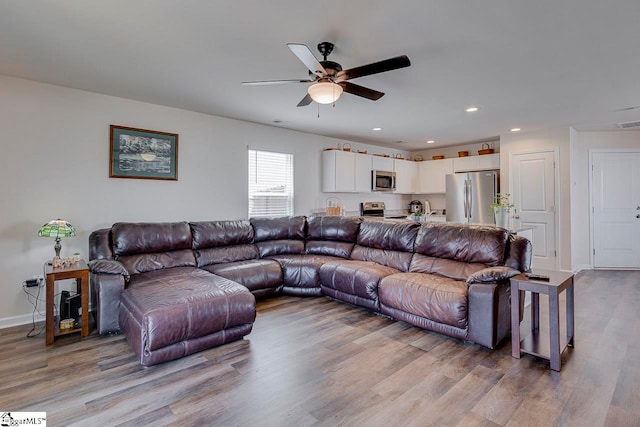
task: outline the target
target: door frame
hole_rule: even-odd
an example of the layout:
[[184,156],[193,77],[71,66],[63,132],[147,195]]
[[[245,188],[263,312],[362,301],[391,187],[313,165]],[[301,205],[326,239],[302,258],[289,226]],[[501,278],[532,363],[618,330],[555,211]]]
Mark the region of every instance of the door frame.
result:
[[553,184],[554,188],[554,233],[555,237],[554,241],[555,261],[554,269],[559,271],[559,266],[562,265],[561,260],[562,254],[560,250],[561,236],[559,232],[559,222],[561,210],[559,188],[560,177],[559,164],[559,147],[549,147],[549,148],[522,150],[509,152],[509,193],[513,195],[513,173],[514,157],[518,155],[545,153],[553,153],[554,171],[554,180]]
[[[588,167],[589,209],[589,226],[590,230],[589,243],[589,260],[591,269],[617,269],[614,267],[595,267],[595,259],[594,255],[595,245],[595,231],[594,212],[595,208],[594,203],[594,193],[593,195],[594,187],[593,181],[594,163],[594,154],[613,153],[640,153],[640,148],[613,148],[611,149],[588,149],[588,155],[589,163]],[[634,268],[624,268],[625,270]]]

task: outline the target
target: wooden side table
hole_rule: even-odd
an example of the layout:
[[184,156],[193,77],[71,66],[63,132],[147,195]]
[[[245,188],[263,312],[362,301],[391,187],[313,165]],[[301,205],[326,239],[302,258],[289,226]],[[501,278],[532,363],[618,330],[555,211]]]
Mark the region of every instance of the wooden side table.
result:
[[[534,273],[549,276],[549,281],[536,280],[527,278],[524,273],[511,278],[511,313],[512,335],[512,356],[519,359],[522,352],[550,360],[551,370],[560,371],[561,366],[560,355],[568,345],[573,347],[574,341],[574,273],[566,272],[535,269]],[[520,333],[520,291],[530,291],[532,296],[531,309],[531,333],[521,340]],[[548,294],[549,302],[549,324],[548,339],[546,332],[539,329],[539,294]],[[560,336],[559,294],[566,290],[566,336]]]
[[[89,336],[89,270],[87,264],[83,259],[69,266],[55,268],[51,265],[47,265],[45,269],[46,283],[46,345],[53,345],[55,337],[73,333],[80,332],[82,337]],[[77,291],[81,296],[81,306],[82,310],[80,327],[61,331],[59,327],[59,319],[55,320],[54,308],[55,282],[59,280],[66,280],[67,279],[76,279],[77,287]]]

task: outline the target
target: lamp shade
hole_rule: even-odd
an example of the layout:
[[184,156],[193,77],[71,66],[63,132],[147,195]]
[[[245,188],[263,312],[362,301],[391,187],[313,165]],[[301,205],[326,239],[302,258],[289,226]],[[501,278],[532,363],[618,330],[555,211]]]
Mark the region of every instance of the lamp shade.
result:
[[41,227],[38,233],[39,236],[44,237],[51,237],[55,238],[66,237],[72,237],[76,235],[76,229],[67,221],[59,219],[55,219],[48,222]]
[[314,84],[308,88],[308,93],[315,102],[322,104],[330,104],[338,100],[342,93],[344,89],[339,85],[332,82],[321,82]]
[[51,237],[55,238],[55,244],[54,249],[57,257],[60,257],[61,246],[60,241],[62,237],[72,237],[76,235],[76,229],[67,221],[59,219],[55,219],[48,222],[41,227],[38,233],[39,236],[46,237]]

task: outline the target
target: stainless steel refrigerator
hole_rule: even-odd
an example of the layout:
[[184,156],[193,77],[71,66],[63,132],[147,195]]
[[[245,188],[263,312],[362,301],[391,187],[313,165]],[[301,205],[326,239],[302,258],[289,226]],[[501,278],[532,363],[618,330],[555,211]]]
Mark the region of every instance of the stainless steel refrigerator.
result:
[[499,190],[499,171],[481,171],[479,172],[470,172],[450,174],[446,175],[446,220],[451,222],[485,224],[495,224],[495,217],[493,211],[490,206],[494,201],[495,197]]

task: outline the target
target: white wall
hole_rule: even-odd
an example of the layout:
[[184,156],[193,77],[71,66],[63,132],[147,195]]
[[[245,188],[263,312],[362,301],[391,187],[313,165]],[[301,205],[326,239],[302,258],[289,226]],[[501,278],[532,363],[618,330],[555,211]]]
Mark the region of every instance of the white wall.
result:
[[572,207],[571,213],[572,255],[572,263],[575,269],[578,270],[592,267],[590,254],[592,254],[590,217],[589,150],[603,150],[640,149],[640,130],[627,130],[591,132],[574,131],[571,141],[571,177],[572,195],[571,199]]
[[490,141],[443,147],[438,147],[437,143],[432,145],[427,145],[423,150],[412,152],[412,159],[416,155],[421,155],[424,160],[432,160],[432,156],[437,155],[442,155],[446,158],[458,158],[458,151],[468,151],[468,155],[471,156],[478,155],[479,150],[487,147],[494,149],[495,153],[500,153],[500,140],[490,140]]
[[509,189],[510,154],[514,153],[545,149],[558,150],[558,166],[559,181],[557,185],[559,202],[557,208],[558,213],[557,242],[558,246],[559,268],[563,270],[572,270],[571,245],[571,203],[570,196],[571,192],[570,183],[571,154],[570,143],[571,128],[563,127],[528,133],[515,133],[501,136],[500,142],[501,178],[501,189]]
[[[52,257],[54,241],[36,236],[39,227],[50,219],[59,218],[68,219],[77,229],[77,237],[62,240],[62,257],[77,251],[87,258],[89,233],[118,221],[160,221],[238,219],[247,217],[247,147],[295,153],[295,213],[307,215],[314,209],[324,208],[328,195],[320,192],[320,155],[323,148],[339,146],[344,141],[92,93],[8,77],[0,76],[0,123],[2,146],[0,161],[0,272],[0,327],[31,321],[31,308],[21,288],[22,281],[42,272],[43,263]],[[109,124],[179,133],[179,181],[162,181],[109,178]],[[357,210],[360,200],[383,199],[392,210],[404,207],[406,196],[393,195],[377,196],[348,194],[339,196],[348,210]],[[352,148],[391,154],[398,151],[351,142]]]

